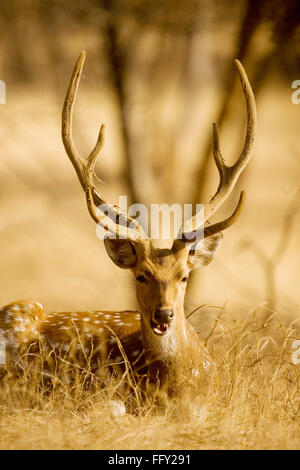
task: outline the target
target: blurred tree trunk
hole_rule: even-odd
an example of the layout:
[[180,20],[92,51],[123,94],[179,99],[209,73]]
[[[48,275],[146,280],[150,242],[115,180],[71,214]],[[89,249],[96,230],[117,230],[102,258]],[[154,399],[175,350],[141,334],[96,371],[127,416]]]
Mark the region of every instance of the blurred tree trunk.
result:
[[20,16],[18,11],[16,8],[12,8],[9,2],[3,2],[1,6],[2,25],[1,32],[10,56],[14,59],[10,61],[10,72],[15,81],[23,83],[30,81],[30,69],[26,55],[26,44],[22,35],[22,31],[20,31]]
[[[244,18],[241,24],[239,36],[237,43],[237,47],[233,54],[233,59],[238,58],[242,63],[245,59],[249,45],[254,33],[260,22],[262,8],[264,1],[260,0],[247,0]],[[209,169],[214,160],[211,158],[212,152],[212,136],[209,135],[204,151],[204,155],[200,162],[195,178],[196,183],[194,196],[193,199],[193,206],[203,201]],[[216,121],[220,129],[221,129],[227,114],[229,102],[233,91],[236,78],[236,74],[232,66],[231,62],[227,68],[227,74],[222,77],[223,89],[222,93],[223,99],[221,103]]]
[[130,131],[128,95],[127,97],[126,86],[127,58],[123,47],[120,47],[118,38],[119,34],[119,30],[118,15],[114,14],[114,4],[113,0],[102,0],[102,5],[107,15],[105,23],[104,30],[106,49],[106,59],[109,65],[112,85],[116,96],[120,117],[121,133],[124,146],[125,164],[125,177],[130,193],[130,198],[132,203],[143,202],[143,195],[141,192],[141,182],[142,176],[139,172],[139,164],[136,160],[134,153],[132,149]]
[[[233,53],[233,60],[237,57],[242,63],[244,60],[251,40],[255,31],[259,24],[261,17],[261,13],[262,1],[258,0],[247,0],[244,17],[241,23],[240,31],[236,49]],[[198,170],[196,170],[195,183],[196,181],[193,201],[193,209],[198,204],[203,202],[210,167],[213,163],[212,152],[212,132],[207,139],[204,151],[204,155],[199,164]],[[228,109],[230,98],[232,94],[236,78],[236,75],[231,62],[227,69],[227,74],[222,79],[223,85],[223,89],[222,93],[223,99],[220,106],[218,116],[216,120],[220,129],[222,128]],[[187,290],[188,295],[192,292],[195,281],[195,275],[192,271]]]

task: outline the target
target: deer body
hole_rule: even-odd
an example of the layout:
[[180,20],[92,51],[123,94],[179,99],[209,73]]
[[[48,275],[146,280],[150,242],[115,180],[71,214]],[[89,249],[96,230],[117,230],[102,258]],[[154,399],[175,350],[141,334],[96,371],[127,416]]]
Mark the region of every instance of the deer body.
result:
[[[177,325],[184,329],[184,335],[179,331],[165,336],[163,341],[155,343],[145,333],[145,329],[141,323],[141,314],[137,311],[102,311],[56,312],[46,313],[40,303],[32,300],[21,300],[7,305],[0,310],[0,324],[1,340],[5,342],[6,348],[6,369],[13,370],[22,362],[22,357],[27,359],[42,351],[48,365],[52,354],[52,359],[60,357],[66,360],[71,360],[77,364],[89,364],[90,372],[96,377],[104,367],[110,367],[123,373],[125,369],[125,360],[129,361],[132,372],[136,375],[137,381],[144,385],[147,376],[150,385],[165,391],[168,396],[174,395],[176,387],[178,392],[180,380],[184,380],[183,368],[179,364],[184,362],[186,370],[196,377],[202,373],[213,372],[213,362],[192,326],[185,319]],[[1,376],[5,374],[3,367]]]
[[236,60],[237,69],[244,93],[247,107],[247,131],[243,151],[234,165],[229,166],[225,164],[220,151],[217,124],[213,125],[213,153],[220,179],[216,193],[204,207],[204,217],[195,216],[183,225],[170,248],[156,248],[147,237],[138,221],[130,217],[119,208],[108,203],[99,194],[94,184],[94,167],[104,141],[104,126],[101,126],[97,143],[87,159],[83,159],[76,150],[72,135],[72,120],[74,105],[85,58],[83,51],[77,60],[69,85],[62,112],[62,138],[66,152],[75,170],[86,197],[87,206],[92,219],[105,230],[106,236],[104,243],[108,255],[117,266],[131,271],[136,280],[136,294],[140,309],[136,312],[127,311],[123,312],[70,312],[46,314],[38,302],[21,301],[4,307],[0,312],[0,337],[5,341],[7,354],[12,364],[25,347],[36,345],[68,353],[80,361],[89,357],[95,370],[104,364],[118,364],[122,367],[126,366],[126,359],[137,374],[142,370],[146,371],[149,384],[171,396],[185,392],[187,382],[190,377],[201,377],[205,374],[214,376],[214,365],[206,349],[185,317],[184,300],[189,273],[195,268],[203,268],[212,261],[222,240],[222,231],[232,225],[239,216],[244,200],[243,190],[235,210],[231,216],[220,222],[209,224],[209,220],[229,196],[242,172],[251,158],[256,130],[256,114],[254,97],[243,66]]
[[56,312],[46,313],[40,303],[32,300],[21,300],[12,303],[0,309],[0,329],[2,337],[6,344],[7,359],[12,362],[20,357],[23,351],[29,350],[32,345],[36,351],[41,346],[48,351],[52,350],[56,353],[68,353],[72,350],[77,358],[81,355],[91,358],[91,364],[94,372],[104,363],[121,363],[123,359],[115,338],[120,340],[126,355],[133,363],[139,359],[143,352],[143,346],[140,325],[140,312],[132,311],[114,312],[106,311]]

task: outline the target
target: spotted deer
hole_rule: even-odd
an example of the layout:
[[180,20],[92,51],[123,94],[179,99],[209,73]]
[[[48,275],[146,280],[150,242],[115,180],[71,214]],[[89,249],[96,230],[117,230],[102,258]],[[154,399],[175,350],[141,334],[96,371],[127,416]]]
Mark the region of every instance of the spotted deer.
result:
[[72,119],[75,101],[85,59],[84,50],[76,62],[70,81],[62,111],[62,139],[67,154],[74,167],[85,194],[88,210],[93,220],[108,232],[104,242],[107,253],[112,261],[120,268],[130,270],[136,280],[136,294],[140,311],[99,311],[45,313],[41,305],[34,301],[19,301],[6,306],[0,312],[0,335],[6,346],[7,362],[12,365],[21,354],[21,350],[40,343],[62,354],[72,353],[78,360],[88,356],[91,360],[92,370],[95,375],[102,364],[123,364],[127,361],[136,373],[144,367],[149,385],[163,391],[169,396],[176,395],[180,389],[184,391],[189,376],[214,375],[213,362],[195,330],[185,317],[184,300],[189,273],[196,268],[203,268],[212,261],[222,240],[222,231],[230,226],[237,220],[244,202],[244,190],[234,211],[227,219],[209,225],[209,220],[229,196],[242,172],[248,164],[252,154],[256,130],[256,111],[254,95],[243,67],[237,59],[235,63],[245,97],[247,112],[247,129],[244,146],[239,159],[231,166],[226,166],[220,151],[218,125],[213,123],[213,155],[219,174],[219,185],[214,195],[204,206],[204,224],[198,213],[182,225],[170,248],[157,248],[145,234],[139,222],[117,207],[106,202],[100,195],[95,186],[95,164],[104,142],[104,125],[100,129],[99,136],[95,146],[87,159],[83,159],[76,150],[72,135]]

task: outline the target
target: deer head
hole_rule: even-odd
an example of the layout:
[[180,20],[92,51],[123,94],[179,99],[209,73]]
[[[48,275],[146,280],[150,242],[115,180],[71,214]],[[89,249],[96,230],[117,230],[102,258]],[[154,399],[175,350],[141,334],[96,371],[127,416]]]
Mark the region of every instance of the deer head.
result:
[[[155,248],[144,232],[138,221],[130,217],[117,206],[112,206],[101,197],[94,184],[95,173],[94,168],[104,140],[104,128],[102,124],[96,145],[87,159],[81,158],[75,148],[72,136],[72,119],[74,104],[85,59],[84,50],[77,60],[69,85],[62,112],[62,137],[65,149],[74,167],[85,194],[89,212],[94,221],[105,229],[108,235],[104,242],[108,255],[118,267],[131,270],[136,279],[136,293],[141,311],[142,332],[146,343],[163,345],[170,350],[176,337],[185,338],[186,325],[183,306],[188,278],[192,269],[204,267],[211,262],[222,240],[222,231],[232,225],[240,214],[244,201],[244,191],[242,191],[236,208],[232,215],[223,221],[208,226],[209,220],[229,196],[242,172],[251,158],[256,130],[256,111],[253,93],[245,72],[240,62],[236,60],[235,62],[244,93],[247,107],[247,129],[244,147],[239,159],[231,167],[225,164],[220,151],[218,127],[213,123],[213,154],[220,178],[219,185],[213,197],[204,206],[204,230],[203,226],[203,216],[197,214],[182,226],[170,249]],[[114,239],[109,238],[110,233],[114,235]]]

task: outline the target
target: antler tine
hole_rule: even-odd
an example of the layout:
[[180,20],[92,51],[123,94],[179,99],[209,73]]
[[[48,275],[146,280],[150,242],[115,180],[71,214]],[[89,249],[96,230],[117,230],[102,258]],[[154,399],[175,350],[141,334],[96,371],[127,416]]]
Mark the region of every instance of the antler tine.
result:
[[[255,100],[253,92],[245,71],[241,63],[237,60],[234,60],[243,90],[245,98],[247,111],[247,130],[243,149],[240,156],[236,162],[231,166],[226,165],[221,154],[219,140],[219,132],[217,124],[213,122],[213,156],[219,173],[220,181],[216,192],[209,202],[204,205],[204,220],[196,215],[187,223],[181,228],[178,238],[182,237],[185,243],[190,243],[195,242],[200,233],[198,224],[207,222],[227,199],[231,193],[240,175],[249,162],[252,155],[256,132],[256,123],[257,125]],[[233,214],[227,219],[204,229],[204,236],[210,236],[232,225],[237,219],[241,212],[244,200],[244,192],[242,192],[237,206]],[[193,227],[187,231],[183,228],[185,227]]]
[[235,64],[237,68],[239,74],[240,80],[244,93],[246,102],[247,112],[247,130],[246,135],[245,142],[242,153],[237,161],[234,165],[236,171],[242,171],[248,163],[252,155],[252,152],[256,135],[257,118],[256,113],[256,107],[254,94],[245,71],[240,61],[235,58]]
[[219,172],[220,178],[220,180],[224,178],[225,170],[226,166],[222,156],[221,154],[219,140],[219,130],[218,126],[216,122],[213,122],[213,154],[216,165]]
[[211,236],[224,230],[232,225],[233,225],[240,215],[244,206],[245,202],[245,192],[243,189],[240,194],[239,200],[236,207],[234,211],[228,218],[223,220],[223,221],[208,226],[204,228],[204,238],[210,237]]
[[[67,153],[75,169],[80,182],[85,192],[88,186],[92,186],[92,179],[95,175],[94,169],[96,161],[104,144],[104,139],[105,125],[101,125],[98,137],[96,144],[87,159],[82,159],[75,148],[72,132],[72,125],[74,106],[78,90],[86,55],[85,51],[82,51],[76,63],[71,77],[64,104],[62,114],[62,139]],[[104,202],[100,195],[95,191],[93,198],[96,204],[99,204]]]
[[62,138],[63,142],[66,152],[70,159],[76,171],[79,180],[84,190],[85,188],[85,184],[82,178],[82,168],[84,164],[74,145],[72,131],[72,127],[74,103],[77,95],[80,80],[85,59],[86,55],[85,51],[82,51],[76,62],[70,81],[63,107],[62,114]]
[[104,144],[105,129],[105,125],[103,123],[101,126],[96,144],[94,148],[87,159],[87,167],[91,178],[94,177],[98,178],[95,172],[95,167],[96,161],[99,155]]
[[[76,149],[74,143],[72,133],[72,122],[74,106],[86,56],[85,51],[82,51],[75,65],[70,81],[62,111],[62,138],[65,149],[74,167],[81,185],[85,192],[88,209],[90,214],[94,221],[101,224],[106,230],[118,236],[136,241],[147,238],[138,222],[130,217],[123,211],[119,207],[111,205],[104,200],[97,191],[93,183],[93,178],[99,179],[95,173],[95,166],[96,162],[104,143],[104,139],[105,125],[101,125],[97,141],[93,149],[87,159],[82,159]],[[98,216],[93,205],[102,206]]]
[[241,63],[236,58],[235,62],[244,94],[247,108],[247,128],[244,146],[240,156],[236,162],[231,166],[226,165],[221,154],[219,142],[219,132],[217,124],[213,122],[213,154],[215,162],[219,172],[220,180],[219,185],[215,194],[205,206],[204,218],[206,222],[217,210],[229,196],[235,185],[241,173],[247,165],[251,157],[256,133],[256,111],[255,100],[253,92],[245,71]]

